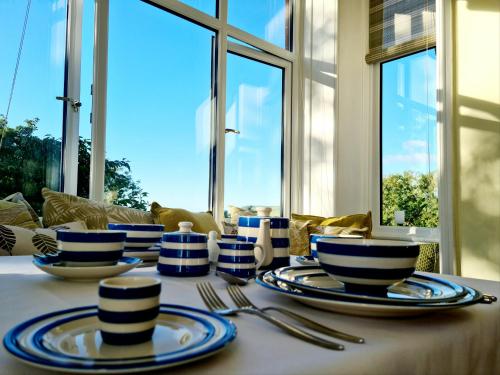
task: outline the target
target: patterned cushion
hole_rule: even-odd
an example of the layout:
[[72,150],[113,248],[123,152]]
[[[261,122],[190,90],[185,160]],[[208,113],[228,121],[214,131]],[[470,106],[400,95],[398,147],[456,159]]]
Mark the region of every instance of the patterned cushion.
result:
[[0,224],[5,225],[9,225],[16,226],[24,228],[33,229],[40,227],[34,221],[25,205],[22,203],[17,203],[9,202],[4,200],[0,200]]
[[200,233],[207,233],[213,230],[219,234],[221,233],[211,213],[207,212],[194,213],[184,209],[162,207],[157,202],[153,202],[151,206],[151,211],[153,215],[154,221],[157,224],[164,224],[166,233],[179,230],[178,223],[182,221],[189,221],[193,223],[192,231]]
[[301,220],[290,220],[289,228],[290,242],[290,255],[310,255],[309,239],[309,235],[308,226],[310,224],[310,220],[303,221]]
[[[345,234],[361,234],[366,238],[371,238],[372,224],[371,211],[368,211],[367,214],[358,214],[327,218],[323,217],[310,215],[292,214],[292,219],[294,220],[309,221],[308,227],[309,231],[309,234],[317,233],[332,234],[336,234],[340,233]],[[331,228],[325,229],[325,227],[333,227]]]
[[432,272],[439,273],[439,243],[421,243],[420,246],[420,253],[417,259],[417,263],[416,268],[417,271]]
[[153,224],[153,219],[151,213],[127,207],[106,204],[75,196],[68,194],[52,191],[47,188],[42,188],[42,195],[45,200],[43,206],[43,223],[46,227],[80,220],[85,222],[89,229],[106,229],[108,222]]
[[57,252],[57,242],[53,237],[28,229],[14,226],[4,225],[0,225],[0,256],[11,255],[31,255],[35,253],[41,253],[45,254]]
[[39,227],[41,227],[39,216],[29,203],[24,197],[22,193],[18,192],[17,192],[3,199],[3,200],[15,203],[22,203],[26,207],[32,218],[35,223]]
[[223,231],[222,232],[223,234],[230,235],[236,235],[238,232],[238,228],[237,224],[227,223],[229,222],[222,221],[221,223]]

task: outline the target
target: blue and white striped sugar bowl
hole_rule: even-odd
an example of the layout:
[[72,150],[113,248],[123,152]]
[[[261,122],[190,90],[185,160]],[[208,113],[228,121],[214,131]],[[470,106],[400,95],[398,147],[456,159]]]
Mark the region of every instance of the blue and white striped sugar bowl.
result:
[[159,312],[161,285],[160,279],[147,277],[117,277],[100,281],[99,294],[98,316],[101,335],[104,342],[113,345],[127,345],[136,344],[150,340],[153,334]]
[[164,275],[189,277],[206,275],[209,271],[209,262],[207,244],[207,235],[192,232],[191,228],[194,225],[190,222],[179,222],[180,231],[176,232],[171,232],[163,234],[159,258],[157,268],[160,273]]
[[265,219],[270,220],[270,234],[273,251],[273,261],[269,264],[264,264],[262,269],[274,269],[291,265],[290,264],[289,251],[290,242],[289,237],[289,219],[282,217],[268,217],[270,209],[258,208],[258,214],[263,216],[240,216],[238,220],[238,240],[241,241],[256,243],[259,234],[260,222]]
[[125,243],[125,249],[133,248],[133,250],[137,250],[139,248],[146,249],[161,241],[161,239],[164,229],[164,225],[160,224],[134,224],[112,223],[108,223],[108,230],[116,230],[126,232],[127,236]]
[[57,239],[59,254],[59,259],[64,262],[68,266],[82,267],[83,266],[102,266],[113,265],[122,257],[124,248],[124,243],[126,236],[125,232],[102,230],[57,230]]
[[412,275],[415,270],[416,263],[419,252],[419,244],[402,241],[357,239],[325,239],[317,240],[317,249],[320,265],[330,276],[344,283],[346,291],[353,292],[362,292],[385,293],[387,287]]
[[254,244],[249,242],[221,240],[223,241],[217,241],[219,252],[217,266],[217,271],[225,272],[238,277],[245,278],[255,277],[256,272],[256,260],[254,250]]

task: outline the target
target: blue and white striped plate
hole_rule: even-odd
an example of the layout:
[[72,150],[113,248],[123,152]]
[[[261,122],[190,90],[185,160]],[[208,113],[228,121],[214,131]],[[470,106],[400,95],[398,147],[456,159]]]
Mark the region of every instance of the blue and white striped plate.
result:
[[49,259],[37,258],[33,258],[33,264],[38,268],[45,272],[54,276],[70,280],[79,281],[91,281],[119,275],[132,269],[138,266],[142,263],[141,259],[133,257],[122,257],[116,264],[107,266],[78,267],[65,265],[63,262],[54,262]]
[[455,283],[439,278],[416,273],[411,277],[390,287],[385,295],[375,295],[351,293],[345,291],[342,283],[329,276],[323,269],[318,266],[292,266],[274,270],[272,276],[278,281],[311,295],[329,297],[340,300],[353,301],[359,301],[365,303],[380,303],[393,305],[448,302],[458,300],[462,298],[467,294],[467,290],[463,287]]
[[330,296],[313,295],[306,291],[295,288],[275,279],[272,274],[272,271],[267,271],[259,275],[256,279],[257,284],[305,304],[319,309],[352,315],[389,318],[414,316],[464,307],[483,302],[488,303],[481,292],[469,287],[463,286],[467,293],[464,297],[455,301],[434,303],[424,303],[413,305],[404,304],[400,305],[394,305],[383,303],[368,303],[357,300],[347,301],[335,299]]
[[3,342],[8,352],[18,359],[28,364],[50,370],[77,373],[125,373],[156,370],[195,361],[218,352],[236,337],[236,328],[233,323],[215,314],[185,306],[162,304],[155,332],[151,341],[145,343],[127,346],[114,346],[103,343],[98,329],[97,306],[88,306],[59,311],[40,316],[20,324],[9,331],[5,336]]

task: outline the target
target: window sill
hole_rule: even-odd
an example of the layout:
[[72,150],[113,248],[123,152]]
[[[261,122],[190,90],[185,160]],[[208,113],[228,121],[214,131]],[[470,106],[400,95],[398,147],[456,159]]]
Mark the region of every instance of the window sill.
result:
[[393,239],[410,241],[427,242],[439,242],[440,236],[440,232],[439,228],[431,228],[409,227],[399,227],[377,226],[372,229],[372,237],[382,239]]

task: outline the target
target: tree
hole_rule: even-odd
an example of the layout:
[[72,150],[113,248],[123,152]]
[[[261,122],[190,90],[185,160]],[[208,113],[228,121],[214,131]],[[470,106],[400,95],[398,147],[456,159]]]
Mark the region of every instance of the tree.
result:
[[394,174],[383,178],[382,187],[382,197],[383,201],[382,214],[382,225],[396,225],[394,217],[394,211],[405,211],[405,226],[428,227],[437,227],[439,222],[437,188],[435,176],[431,173],[427,174],[412,173],[407,171],[402,174]]
[[[0,198],[18,191],[22,193],[36,211],[40,214],[43,201],[40,190],[45,186],[55,190],[59,190],[60,157],[61,153],[61,140],[49,135],[41,137],[34,135],[39,119],[25,120],[24,124],[11,128],[7,126],[7,122],[4,117],[0,115],[0,134],[2,138],[0,149]],[[140,182],[132,179],[130,163],[127,159],[111,160],[105,160],[105,191],[110,199],[110,203],[142,209],[147,209],[147,194],[140,186]],[[90,157],[90,141],[80,137],[79,144],[78,188],[77,195],[84,197],[89,197]]]

